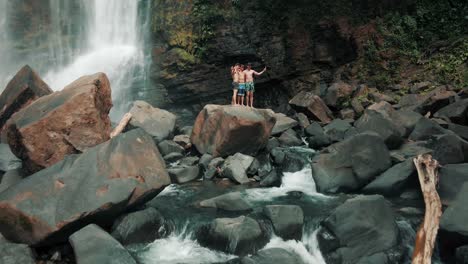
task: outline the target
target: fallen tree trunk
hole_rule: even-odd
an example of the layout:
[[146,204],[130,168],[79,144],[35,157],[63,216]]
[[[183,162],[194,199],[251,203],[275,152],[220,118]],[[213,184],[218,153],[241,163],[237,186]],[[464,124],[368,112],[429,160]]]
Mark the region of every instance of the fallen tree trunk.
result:
[[439,227],[440,218],[442,213],[442,207],[440,199],[436,189],[438,182],[438,171],[439,163],[435,160],[429,154],[425,154],[413,159],[415,165],[417,170],[422,192],[424,197],[425,207],[425,211],[424,220],[417,233],[416,238],[412,261],[413,264],[430,264],[434,247],[435,241]]
[[130,121],[132,117],[132,114],[130,113],[126,113],[121,120],[118,125],[110,134],[110,138],[112,138],[120,134],[125,128]]

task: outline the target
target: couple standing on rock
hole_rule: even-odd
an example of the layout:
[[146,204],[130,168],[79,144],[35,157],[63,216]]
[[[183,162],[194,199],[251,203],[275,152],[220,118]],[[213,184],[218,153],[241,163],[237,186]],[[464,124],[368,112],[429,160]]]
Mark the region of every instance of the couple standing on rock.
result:
[[[254,85],[254,80],[253,75],[258,76],[262,74],[266,71],[266,66],[261,72],[257,72],[251,68],[251,63],[246,64],[248,69],[244,70],[244,65],[239,65],[241,64],[237,63],[231,67],[231,75],[233,79],[233,83],[232,84],[233,88],[232,105],[237,105],[248,106],[253,107],[253,94],[255,90]],[[244,105],[244,98],[246,94],[246,105]]]

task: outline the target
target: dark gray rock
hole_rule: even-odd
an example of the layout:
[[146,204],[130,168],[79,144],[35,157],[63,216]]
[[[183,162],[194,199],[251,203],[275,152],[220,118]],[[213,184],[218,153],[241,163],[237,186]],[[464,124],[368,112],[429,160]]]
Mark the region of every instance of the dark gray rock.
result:
[[170,168],[167,170],[173,182],[181,184],[189,182],[198,179],[200,176],[199,170],[199,166],[198,165],[194,165],[192,166],[184,166],[172,168]]
[[468,140],[468,126],[464,126],[451,123],[448,124],[448,129],[456,134],[460,137],[465,140]]
[[266,148],[267,152],[271,152],[273,149],[280,146],[280,143],[278,139],[276,138],[270,138],[268,141]]
[[258,176],[263,177],[267,175],[271,172],[272,168],[272,166],[269,159],[269,155],[267,154],[261,154],[256,157],[247,171],[249,175],[253,175],[257,174]]
[[0,171],[5,171],[14,170],[22,167],[22,161],[13,154],[10,149],[9,145],[5,144],[0,144]]
[[424,117],[419,119],[419,120],[416,124],[414,129],[410,135],[409,134],[409,139],[413,141],[417,141],[426,140],[430,139],[432,136],[437,135],[441,135],[450,132],[443,128],[435,122]]
[[307,165],[308,165],[309,161],[307,158],[297,153],[290,151],[285,151],[285,154],[284,159],[281,165],[281,167],[283,172],[296,172],[301,170]]
[[275,147],[270,153],[271,156],[274,163],[278,165],[283,163],[284,162],[285,154],[285,149],[280,147]]
[[242,258],[240,261],[241,264],[271,264],[275,263],[290,264],[306,264],[299,255],[295,253],[282,248],[267,248],[269,249],[264,249],[251,256]]
[[155,209],[150,207],[146,209],[127,214],[117,219],[112,228],[111,235],[123,245],[135,244],[150,243],[157,239],[165,236],[168,231],[163,216]]
[[332,214],[322,222],[322,228],[318,236],[320,249],[327,259],[327,263],[343,263],[343,261],[351,264],[358,263],[362,259],[394,248],[398,244],[399,231],[396,223],[396,219],[392,209],[387,201],[381,195],[373,195],[371,196],[358,196],[348,200],[343,204],[336,208]]
[[0,263],[5,264],[34,264],[36,263],[33,252],[27,245],[23,244],[16,244],[5,242],[0,241]]
[[297,117],[300,127],[305,128],[307,128],[310,124],[310,122],[308,118],[305,114],[301,113],[299,113],[298,112]]
[[409,135],[413,130],[415,127],[417,123],[423,116],[420,114],[416,112],[402,109],[402,110],[395,111],[398,117],[398,121],[406,130],[404,134],[405,137],[409,136]]
[[196,237],[201,245],[214,249],[243,256],[254,253],[263,247],[267,242],[267,237],[257,221],[249,217],[243,216],[235,218],[218,218],[214,220],[209,224],[201,227],[197,233]]
[[287,130],[295,127],[299,124],[298,121],[295,120],[281,113],[275,113],[274,116],[276,118],[276,122],[271,133],[272,135],[276,135],[282,133]]
[[382,194],[386,196],[396,196],[400,195],[403,190],[407,187],[412,177],[415,173],[415,167],[412,159],[409,159],[404,162],[397,164],[386,171],[380,175],[374,180],[364,187],[362,190],[364,193],[375,194]]
[[351,137],[341,142],[334,144],[327,148],[328,152],[321,153],[313,159],[312,164],[313,177],[317,185],[317,189],[321,192],[333,193],[356,190],[365,185],[391,166],[390,154],[382,138],[376,134],[368,133],[363,133]]
[[303,142],[294,130],[290,129],[289,129],[284,132],[281,135],[278,139],[282,147],[283,146],[287,147],[294,146],[299,146],[303,144]]
[[218,168],[220,168],[224,162],[224,159],[220,157],[219,157],[211,160],[208,164],[208,166],[204,173],[204,178],[207,179],[211,179],[217,174],[218,170]]
[[468,241],[468,226],[466,221],[468,218],[468,203],[466,202],[468,199],[468,183],[464,183],[455,199],[451,204],[444,212],[441,218],[440,223],[441,239],[449,241],[459,241],[460,239],[464,241]]
[[213,198],[201,201],[200,204],[201,207],[214,208],[220,209],[228,211],[242,211],[249,210],[253,207],[243,198],[240,192],[232,192],[230,193],[224,194]]
[[192,166],[198,164],[200,159],[198,157],[194,156],[188,156],[190,157],[185,157],[180,160],[179,161],[179,165],[182,166]]
[[316,149],[327,146],[331,144],[331,141],[329,137],[324,133],[323,129],[318,123],[314,122],[304,130],[307,136],[308,135],[307,141],[309,145],[310,148]]
[[179,153],[181,154],[185,152],[184,148],[175,142],[171,140],[163,140],[165,141],[161,141],[158,145],[158,147],[162,155],[165,156],[171,153]]
[[439,163],[443,165],[448,164],[462,163],[468,161],[468,143],[456,135],[452,133],[451,134],[437,135],[432,138],[428,142],[427,147],[433,150],[432,154],[433,158],[439,161]]
[[442,118],[446,118],[450,120],[452,122],[461,125],[468,125],[468,99],[463,99],[442,108],[434,114],[435,117]]
[[247,175],[247,171],[254,159],[253,157],[239,153],[237,153],[234,155],[229,157],[225,160],[221,169],[222,171],[222,175],[238,183],[243,184],[249,183],[250,181]]
[[208,166],[213,159],[213,156],[211,154],[205,153],[207,154],[203,154],[199,160],[199,165],[202,173],[204,173],[208,168]]
[[275,169],[274,169],[260,181],[260,186],[265,187],[279,187],[281,184],[281,174]]
[[351,129],[352,129],[352,127],[349,123],[349,122],[339,119],[334,119],[330,124],[326,125],[323,129],[325,134],[329,137],[332,142],[337,142],[342,141],[345,137],[347,131]]
[[458,247],[455,254],[456,264],[467,264],[468,262],[468,245],[466,245],[464,246]]
[[136,262],[127,250],[116,240],[114,238],[99,227],[93,224],[91,224],[76,232],[70,236],[69,240],[74,250],[76,262],[78,264],[88,264],[93,263],[108,264],[136,264]]
[[416,156],[421,154],[432,153],[432,150],[426,147],[426,142],[422,141],[418,141],[420,142],[409,142],[404,144],[397,150],[392,150],[391,153],[392,159],[398,160],[398,162],[402,162],[410,158],[416,157]]
[[160,142],[172,136],[175,129],[176,121],[177,117],[173,114],[165,110],[153,107],[146,102],[142,101],[135,101],[130,111],[132,117],[129,123],[129,128],[141,128],[149,134],[158,142]]
[[183,154],[175,152],[171,153],[170,153],[164,156],[163,159],[168,163],[172,163],[177,161],[183,158],[184,156]]
[[378,253],[373,255],[364,257],[359,260],[356,264],[390,264],[390,263],[386,254],[382,253]]
[[406,131],[404,127],[379,112],[367,109],[364,113],[354,124],[358,132],[364,132],[369,131],[374,132],[380,135],[384,140],[387,146],[392,149],[399,147],[403,142],[403,137]]
[[460,191],[461,188],[465,182],[468,182],[468,164],[467,163],[463,164],[450,164],[443,166],[439,169],[439,181],[438,192],[443,204],[451,204],[455,199]]
[[302,236],[302,232],[304,217],[301,207],[294,205],[267,205],[263,210],[263,212],[267,217],[272,222],[275,233],[280,237],[286,240],[294,239],[297,240],[301,240]]
[[20,182],[24,179],[24,172],[21,170],[23,169],[17,169],[13,170],[10,170],[5,173],[2,178],[0,186],[0,193],[12,186]]

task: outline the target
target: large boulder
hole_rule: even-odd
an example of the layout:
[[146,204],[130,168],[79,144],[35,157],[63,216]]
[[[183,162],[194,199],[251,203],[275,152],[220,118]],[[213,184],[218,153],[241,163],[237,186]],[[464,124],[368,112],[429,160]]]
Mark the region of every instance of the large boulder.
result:
[[438,192],[443,204],[451,204],[455,199],[460,191],[461,188],[465,182],[468,182],[468,162],[463,164],[449,164],[444,166],[439,169],[439,181]]
[[397,196],[401,194],[409,184],[411,180],[411,176],[414,176],[415,171],[415,167],[412,159],[409,159],[404,162],[397,164],[386,171],[380,175],[374,180],[364,187],[362,190],[364,193],[377,194],[382,194],[386,196]]
[[356,190],[365,185],[391,166],[391,161],[388,149],[381,137],[372,133],[362,133],[348,138],[342,142],[336,143],[328,147],[326,152],[320,153],[312,162],[312,166],[313,176],[319,192],[336,193],[344,191],[351,191]]
[[167,230],[164,217],[155,209],[151,207],[147,208],[147,209],[130,213],[119,218],[113,225],[111,235],[123,245],[135,244],[150,243],[156,239],[162,237],[166,234],[165,230]]
[[298,134],[293,130],[291,129],[289,129],[284,132],[281,135],[278,139],[281,145],[282,146],[286,147],[299,146],[303,144],[303,142],[300,138]]
[[141,204],[156,196],[164,187],[170,184],[170,179],[165,168],[164,163],[152,138],[140,128],[120,135],[108,141],[90,149],[80,155],[69,155],[64,160],[25,179],[0,194],[0,231],[8,240],[34,245],[46,245],[65,241],[70,234],[92,222],[106,224],[113,223],[115,217],[123,212]]
[[91,224],[72,234],[69,239],[70,243],[73,248],[77,264],[89,264],[93,263],[108,264],[114,263],[119,264],[135,264],[137,263],[126,249],[117,241],[114,238],[99,227],[93,224]]
[[465,182],[459,191],[455,199],[451,204],[444,212],[442,216],[440,221],[440,225],[441,237],[442,243],[453,244],[464,244],[468,243],[468,227],[467,223],[468,215],[468,203],[466,202],[468,199],[468,183]]
[[456,134],[460,137],[464,139],[464,140],[468,140],[468,126],[464,126],[451,123],[448,124],[448,129]]
[[468,142],[462,139],[453,133],[441,135],[436,135],[431,138],[428,142],[427,147],[433,150],[432,154],[433,158],[439,161],[439,163],[443,165],[448,164],[462,163],[468,161]]
[[237,153],[234,155],[229,157],[225,160],[221,169],[222,171],[222,175],[238,183],[243,184],[249,183],[250,181],[247,175],[247,171],[254,160],[254,158],[250,156],[239,153]]
[[466,125],[468,125],[468,99],[463,99],[442,108],[434,114],[435,117],[442,118],[446,118],[453,122],[457,124]]
[[405,135],[406,129],[402,125],[398,123],[393,121],[389,116],[373,110],[367,109],[361,117],[354,124],[356,128],[359,132],[371,131],[377,133],[382,137],[389,148],[396,148],[400,146],[404,141],[403,136]]
[[1,144],[0,142],[0,171],[7,171],[17,169],[22,167],[22,161],[15,156],[11,151],[9,146],[6,144]]
[[0,263],[5,264],[35,264],[36,262],[32,251],[27,245],[21,244],[17,244],[6,242],[0,241]]
[[149,134],[158,142],[159,142],[172,136],[175,129],[177,117],[173,114],[163,109],[155,108],[146,102],[142,101],[135,101],[130,111],[132,117],[129,123],[129,128],[141,128]]
[[292,128],[296,127],[299,123],[295,120],[281,113],[275,113],[274,116],[276,120],[276,122],[274,126],[271,134],[274,135],[276,135],[281,133],[291,128]]
[[323,128],[316,122],[314,122],[308,126],[305,130],[305,132],[308,137],[307,136],[307,141],[309,145],[309,147],[315,149],[327,146],[331,144],[331,141],[329,137],[325,134]]
[[40,78],[38,74],[27,65],[18,71],[11,81],[7,85],[0,96],[0,131],[12,115],[31,103],[38,98],[52,93],[52,91],[46,83]]
[[189,182],[195,180],[200,177],[200,170],[198,165],[194,165],[190,166],[180,165],[182,166],[177,166],[173,168],[168,168],[168,172],[172,180],[172,182],[181,184]]
[[35,172],[59,162],[68,154],[79,153],[98,144],[108,140],[111,129],[110,120],[108,114],[112,106],[110,83],[106,75],[102,73],[82,77],[67,86],[61,91],[39,98],[30,105],[14,114],[5,126],[8,137],[8,142],[13,153],[24,161],[25,168],[31,172]]
[[15,170],[10,170],[6,172],[3,176],[1,180],[0,187],[0,193],[12,186],[20,182],[24,179],[24,173],[22,169],[13,169]]
[[449,133],[453,133],[443,128],[438,124],[434,121],[424,117],[419,119],[419,120],[416,124],[413,131],[412,132],[409,136],[409,139],[413,141],[427,140],[431,138],[432,136],[436,135],[440,135]]
[[262,248],[267,243],[268,237],[265,231],[261,227],[257,221],[249,217],[243,216],[235,218],[219,218],[215,219],[209,224],[202,226],[197,232],[197,239],[201,245],[229,253],[233,253],[242,256],[253,253]]
[[248,108],[233,106],[206,105],[199,114],[194,125],[191,137],[192,142],[200,153],[209,153],[215,156],[220,156],[225,157],[240,152],[246,154],[254,154],[267,145],[270,134],[275,124],[275,119],[272,110]]
[[349,122],[346,121],[341,119],[335,119],[330,123],[323,128],[325,134],[331,141],[336,142],[342,141],[342,140],[350,135],[352,135],[354,129]]
[[396,246],[398,242],[399,232],[394,213],[389,203],[381,195],[374,195],[370,196],[358,196],[348,200],[343,204],[336,208],[332,214],[322,222],[322,228],[319,233],[318,238],[321,251],[325,256],[328,263],[348,263],[352,264],[357,263],[363,258],[392,249]]
[[289,240],[293,239],[297,240],[301,240],[302,236],[302,232],[304,217],[301,207],[294,205],[267,205],[263,210],[263,212],[272,223],[274,230],[277,235],[281,237],[285,240]]
[[319,96],[313,94],[309,92],[301,92],[295,96],[289,103],[293,108],[300,112],[304,112],[309,117],[322,122],[327,123],[331,122],[334,118],[332,112]]

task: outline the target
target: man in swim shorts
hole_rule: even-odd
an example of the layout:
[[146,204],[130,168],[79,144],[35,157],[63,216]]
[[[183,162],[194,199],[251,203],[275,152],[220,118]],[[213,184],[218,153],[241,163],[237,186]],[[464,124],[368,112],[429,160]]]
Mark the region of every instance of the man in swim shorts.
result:
[[257,72],[255,71],[250,67],[252,67],[251,63],[247,63],[247,70],[243,71],[245,75],[245,79],[246,85],[245,83],[247,95],[246,100],[247,106],[253,107],[253,94],[255,90],[254,81],[253,75],[259,76],[263,74],[266,70],[266,66],[261,72]]
[[244,72],[244,65],[240,65],[239,70],[239,80],[238,78],[239,82],[238,97],[239,95],[238,104],[240,100],[240,105],[244,106],[245,87],[245,78],[246,76]]
[[236,62],[235,66],[231,66],[231,75],[233,80],[232,84],[233,94],[231,104],[233,105],[237,105],[237,97],[239,85],[238,86],[239,80],[239,68],[240,64]]

